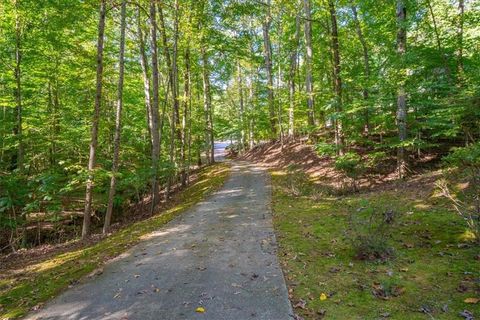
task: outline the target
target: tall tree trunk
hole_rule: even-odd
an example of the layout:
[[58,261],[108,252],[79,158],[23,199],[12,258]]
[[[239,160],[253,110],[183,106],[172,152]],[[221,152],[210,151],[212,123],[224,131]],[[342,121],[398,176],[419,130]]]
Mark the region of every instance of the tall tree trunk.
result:
[[293,48],[292,48],[290,56],[289,84],[289,119],[288,134],[289,138],[293,138],[294,134],[295,118],[294,113],[296,101],[295,92],[295,79],[297,67],[298,48],[300,37],[300,15],[298,11],[295,20],[295,32]]
[[121,120],[123,104],[124,69],[125,61],[124,62],[125,46],[126,13],[126,0],[122,0],[121,9],[121,20],[120,41],[119,64],[119,74],[117,94],[115,129],[113,157],[111,174],[112,174],[111,178],[109,194],[106,214],[104,223],[103,232],[104,234],[108,232],[110,228],[116,184],[116,177],[118,172],[119,162],[119,156],[121,132]]
[[463,76],[464,69],[463,56],[463,45],[464,23],[464,19],[465,1],[463,0],[459,0],[459,4],[458,6],[459,10],[459,14],[458,19],[459,19],[458,32],[458,55],[457,59],[459,79],[461,80]]
[[270,122],[271,139],[275,139],[277,135],[277,130],[276,125],[277,123],[275,115],[275,104],[273,82],[273,72],[272,53],[270,37],[271,15],[271,2],[272,1],[268,0],[266,6],[267,6],[265,19],[263,22],[263,29],[264,51],[265,64],[267,73],[267,81],[268,103]]
[[241,148],[242,152],[244,150],[246,137],[245,136],[245,127],[244,106],[244,99],[243,80],[241,66],[239,61],[237,61],[237,78],[239,94],[239,102],[240,108],[239,112],[241,135]]
[[399,73],[400,77],[397,96],[397,126],[400,145],[397,149],[397,169],[399,178],[403,178],[406,174],[407,168],[405,149],[403,144],[407,137],[407,129],[406,125],[407,117],[407,108],[405,86],[406,75],[405,72],[405,63],[406,43],[407,39],[406,35],[406,9],[405,0],[397,0],[397,9],[396,13],[397,17],[397,53],[400,64],[400,68]]
[[357,9],[355,5],[352,5],[351,9],[353,14],[356,30],[357,35],[362,46],[363,53],[364,67],[364,76],[365,76],[363,92],[363,97],[365,101],[364,120],[365,121],[364,128],[364,132],[368,137],[370,130],[370,123],[369,118],[370,118],[368,102],[369,96],[369,92],[368,85],[370,77],[369,53],[367,44],[363,34],[359,19],[358,18]]
[[307,97],[308,123],[308,125],[312,127],[315,125],[314,112],[313,86],[312,65],[313,56],[312,41],[311,16],[311,0],[304,0],[305,22],[304,32],[305,34],[306,56],[305,60],[306,74],[306,81],[305,81]]
[[335,6],[333,0],[328,0],[329,9],[331,21],[331,34],[333,62],[333,75],[335,99],[335,107],[336,115],[334,123],[335,123],[335,145],[336,145],[338,154],[342,155],[344,152],[344,142],[343,129],[341,117],[341,114],[343,110],[342,105],[342,84],[340,72],[341,72],[340,60],[340,56],[338,34],[338,30]]
[[15,136],[18,144],[17,151],[12,160],[12,168],[23,171],[24,165],[24,155],[23,132],[22,127],[23,119],[22,121],[23,114],[22,87],[22,83],[21,79],[22,73],[21,67],[22,61],[22,28],[19,11],[19,1],[15,0],[14,4],[15,8],[15,66],[14,70],[15,84],[15,99],[16,105],[14,110],[15,120],[16,122],[14,126],[13,133]]
[[208,163],[213,165],[214,161],[214,139],[213,134],[212,111],[211,99],[210,84],[210,78],[208,58],[204,45],[202,45],[201,51],[202,61],[203,63],[202,68],[203,80],[204,108],[204,112],[206,128],[206,138],[207,150],[206,154]]
[[152,104],[150,92],[151,90],[151,86],[149,73],[148,66],[148,61],[145,49],[145,42],[142,29],[141,20],[140,7],[137,7],[137,31],[139,43],[140,57],[140,63],[142,71],[142,75],[144,86],[144,95],[146,111],[147,126],[148,128],[150,140],[150,148],[153,149],[153,132],[152,128],[153,124],[151,116],[152,112]]
[[100,0],[100,9],[98,29],[97,50],[97,60],[96,83],[96,92],[94,108],[94,114],[92,122],[90,147],[88,167],[88,177],[86,185],[85,207],[84,214],[84,218],[82,230],[82,238],[88,238],[90,231],[92,205],[94,182],[94,171],[96,160],[96,150],[98,142],[98,129],[99,123],[101,102],[102,98],[103,76],[103,63],[104,41],[105,22],[106,12],[106,0]]
[[188,183],[188,171],[189,163],[187,164],[186,154],[187,152],[187,147],[189,150],[189,135],[186,130],[190,130],[189,116],[190,96],[191,96],[190,89],[190,49],[188,43],[184,55],[185,64],[184,81],[184,92],[183,107],[182,120],[181,143],[181,148],[180,152],[181,158],[181,182],[182,186],[186,186]]
[[178,0],[175,0],[174,6],[175,10],[174,27],[174,33],[173,37],[174,39],[172,57],[172,68],[171,66],[172,74],[172,106],[173,104],[172,113],[171,129],[170,140],[170,147],[169,154],[170,162],[174,169],[169,179],[167,190],[167,197],[170,191],[171,187],[176,175],[175,168],[176,168],[175,161],[175,136],[177,136],[178,140],[181,140],[181,133],[179,129],[180,125],[178,93],[178,67],[177,63],[178,53],[178,39],[179,9]]
[[444,71],[449,82],[451,79],[450,69],[448,65],[448,58],[443,49],[442,46],[440,34],[440,30],[439,32],[438,27],[436,16],[435,16],[431,0],[427,0],[427,3],[432,20],[436,41],[438,52],[442,59],[444,67]]
[[150,5],[150,20],[151,24],[150,29],[152,58],[152,73],[153,95],[150,118],[151,118],[152,144],[152,168],[153,172],[152,183],[152,199],[150,212],[152,215],[158,202],[158,169],[160,153],[160,147],[159,124],[158,126],[159,118],[159,77],[158,60],[157,37],[157,32],[158,28],[156,18],[155,0],[151,0]]

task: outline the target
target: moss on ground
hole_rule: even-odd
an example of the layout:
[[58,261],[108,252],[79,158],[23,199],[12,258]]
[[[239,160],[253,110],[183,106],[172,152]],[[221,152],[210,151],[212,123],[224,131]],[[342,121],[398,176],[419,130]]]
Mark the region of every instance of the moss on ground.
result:
[[[272,172],[274,222],[280,248],[279,255],[286,275],[290,295],[297,314],[308,319],[462,319],[459,313],[467,310],[480,317],[480,303],[470,304],[464,301],[468,298],[480,298],[480,274],[479,247],[467,242],[465,224],[443,201],[430,195],[425,197],[415,189],[398,191],[390,190],[375,193],[355,194],[338,198],[330,196],[295,196],[289,191],[290,179],[285,172]],[[384,262],[357,260],[346,232],[351,216],[367,205],[382,210],[394,209],[398,216],[396,225],[391,231],[390,242],[395,251],[394,257]],[[384,299],[375,296],[380,286],[391,293]]]
[[222,186],[229,174],[229,166],[225,164],[219,164],[205,168],[199,172],[199,178],[191,185],[177,196],[174,206],[147,219],[133,224],[121,230],[93,245],[82,249],[57,255],[52,258],[37,264],[29,266],[0,280],[0,319],[11,319],[25,315],[28,311],[59,294],[64,289],[101,266],[108,260],[119,255],[140,241],[142,237],[156,230],[204,198],[212,192]]

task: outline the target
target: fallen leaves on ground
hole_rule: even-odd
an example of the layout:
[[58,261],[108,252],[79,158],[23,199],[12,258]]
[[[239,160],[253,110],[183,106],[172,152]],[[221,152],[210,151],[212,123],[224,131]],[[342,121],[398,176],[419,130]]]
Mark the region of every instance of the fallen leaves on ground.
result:
[[306,301],[302,299],[301,300],[297,302],[294,306],[294,308],[296,308],[305,309],[306,307]]
[[480,302],[480,298],[466,298],[464,301],[465,303],[470,304],[478,304],[476,303]]
[[206,311],[204,307],[197,307],[195,311],[198,313],[205,313],[205,311]]

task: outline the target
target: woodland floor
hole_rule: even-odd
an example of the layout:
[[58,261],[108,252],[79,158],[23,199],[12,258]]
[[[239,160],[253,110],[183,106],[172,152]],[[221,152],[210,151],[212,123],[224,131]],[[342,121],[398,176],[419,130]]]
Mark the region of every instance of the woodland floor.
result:
[[[333,169],[332,160],[318,158],[311,147],[300,143],[289,143],[282,148],[279,144],[268,143],[250,152],[245,157],[271,169],[272,176],[274,223],[280,248],[279,253],[295,314],[306,319],[477,319],[480,315],[480,252],[479,247],[472,243],[464,221],[454,213],[450,205],[436,193],[435,182],[442,173],[437,170],[422,170],[405,181],[396,181],[388,174],[378,181],[374,181],[375,175],[362,179],[360,193],[352,193],[340,174]],[[395,221],[389,228],[385,244],[394,250],[388,259],[368,261],[359,258],[352,245],[361,230],[371,232],[366,219],[361,226],[352,217],[368,211],[382,214],[387,211],[394,212]]]

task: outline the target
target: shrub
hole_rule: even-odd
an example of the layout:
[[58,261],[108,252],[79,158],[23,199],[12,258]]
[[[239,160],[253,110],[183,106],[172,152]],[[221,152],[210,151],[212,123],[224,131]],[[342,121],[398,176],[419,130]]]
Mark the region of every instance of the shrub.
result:
[[462,190],[457,191],[453,191],[446,179],[441,180],[437,185],[442,192],[443,196],[449,199],[456,211],[466,222],[468,227],[473,234],[478,244],[480,244],[480,142],[467,147],[455,149],[451,154],[444,158],[444,162],[450,167],[454,167],[459,169],[461,174],[468,181],[468,187]]
[[344,155],[337,157],[335,161],[335,168],[345,174],[345,176],[351,179],[354,191],[357,191],[357,183],[358,178],[362,175],[365,169],[361,156],[353,152],[349,152]]
[[309,180],[309,178],[305,172],[295,165],[289,165],[287,168],[287,188],[289,193],[295,196],[304,196],[309,194],[311,190],[311,186]]
[[336,155],[337,151],[337,149],[335,145],[324,142],[320,142],[315,145],[315,150],[319,156],[324,156],[331,157]]
[[362,260],[378,260],[385,261],[395,253],[390,244],[390,235],[395,223],[395,214],[393,210],[380,210],[370,206],[365,201],[365,205],[350,214],[349,227],[346,231],[346,237],[351,243],[356,258]]

